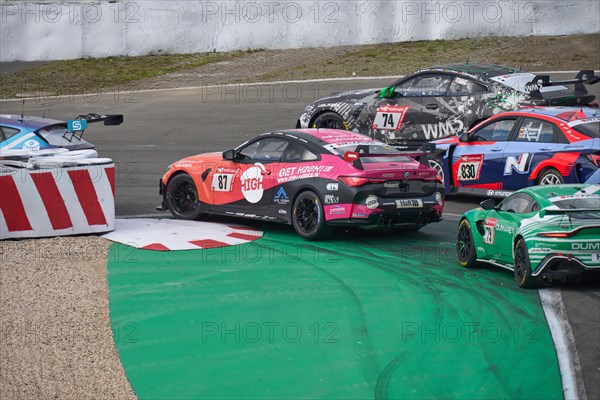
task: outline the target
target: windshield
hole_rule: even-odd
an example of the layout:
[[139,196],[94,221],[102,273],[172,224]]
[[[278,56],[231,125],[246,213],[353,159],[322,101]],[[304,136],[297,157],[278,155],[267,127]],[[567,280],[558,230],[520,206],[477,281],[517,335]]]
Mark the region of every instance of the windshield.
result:
[[598,121],[594,122],[586,123],[574,126],[573,129],[580,133],[592,138],[600,138],[600,121]]

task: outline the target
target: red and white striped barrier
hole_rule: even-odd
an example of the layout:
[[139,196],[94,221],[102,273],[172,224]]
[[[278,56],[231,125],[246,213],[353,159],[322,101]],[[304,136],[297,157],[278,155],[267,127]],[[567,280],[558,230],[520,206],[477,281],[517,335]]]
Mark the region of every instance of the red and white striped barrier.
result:
[[0,165],[0,239],[43,237],[106,232],[113,230],[115,218],[114,195],[114,163],[111,159],[93,158],[76,159],[79,157],[44,157],[40,159],[32,158],[25,162],[3,161]]

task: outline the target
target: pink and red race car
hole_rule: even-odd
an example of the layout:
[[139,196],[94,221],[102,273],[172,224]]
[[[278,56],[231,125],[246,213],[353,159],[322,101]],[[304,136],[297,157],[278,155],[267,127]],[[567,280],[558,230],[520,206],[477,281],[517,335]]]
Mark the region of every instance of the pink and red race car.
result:
[[196,219],[205,214],[217,214],[279,222],[291,224],[299,235],[310,240],[319,238],[334,226],[374,226],[381,225],[416,230],[429,223],[440,221],[444,204],[444,185],[436,170],[422,164],[392,147],[372,138],[352,132],[328,129],[305,129],[265,133],[233,149],[220,153],[210,153],[187,157],[172,164],[160,183],[160,193],[163,197],[162,209],[167,209],[177,218]]

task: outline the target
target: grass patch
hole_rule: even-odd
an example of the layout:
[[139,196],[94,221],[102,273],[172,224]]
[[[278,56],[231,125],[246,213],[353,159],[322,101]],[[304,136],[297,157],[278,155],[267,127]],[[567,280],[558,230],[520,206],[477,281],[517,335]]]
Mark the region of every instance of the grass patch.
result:
[[531,71],[550,70],[600,69],[600,34],[557,37],[540,36],[522,37],[503,37],[405,42],[364,46],[326,63],[308,64],[295,68],[285,68],[257,77],[257,81],[265,81],[290,79],[327,78],[338,77],[400,75],[411,73],[425,67],[439,64],[468,62],[507,65]]
[[[447,63],[489,63],[519,67],[528,71],[600,69],[600,33],[585,35],[562,36],[498,37],[451,40],[417,41],[352,47],[346,54],[316,62],[308,58],[305,64],[292,63],[288,66],[258,75],[248,72],[247,77],[238,77],[224,83],[255,82],[300,79],[396,75],[408,74],[429,66]],[[73,95],[97,92],[107,88],[134,89],[136,82],[165,74],[197,68],[200,74],[204,64],[233,59],[261,50],[250,50],[225,53],[207,53],[176,55],[157,55],[137,57],[113,57],[101,59],[85,59],[51,62],[39,67],[16,73],[0,76],[0,98],[8,98],[31,96]],[[278,50],[264,52],[266,58]]]
[[39,96],[66,95],[99,92],[103,89],[116,87],[133,83],[137,81],[161,75],[199,67],[206,64],[236,58],[255,51],[250,50],[224,53],[208,53],[165,55],[152,55],[136,57],[111,57],[99,59],[88,58],[84,59],[57,61],[50,62],[41,66],[16,73],[0,76],[1,98],[27,97],[31,95]]

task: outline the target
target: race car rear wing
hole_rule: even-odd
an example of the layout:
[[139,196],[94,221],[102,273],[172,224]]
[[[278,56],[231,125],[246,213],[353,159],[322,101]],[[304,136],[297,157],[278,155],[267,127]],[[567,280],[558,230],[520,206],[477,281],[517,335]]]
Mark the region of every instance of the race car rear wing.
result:
[[545,217],[547,215],[574,214],[572,213],[600,213],[600,209],[542,209],[539,214],[541,218]]
[[596,84],[600,81],[600,77],[595,75],[594,70],[581,70],[573,80],[551,81],[549,75],[536,75],[532,80],[532,81],[526,84],[525,89],[529,91],[531,96],[542,99],[545,98],[540,90],[543,88],[555,86],[574,85],[574,95],[579,96],[589,94],[585,86],[586,84],[591,85]]
[[[406,156],[411,157],[417,159],[422,156],[432,153],[436,152],[436,143],[424,143],[420,149],[413,151],[399,151],[398,153],[386,154],[379,154],[363,152],[362,146],[357,146],[356,151],[347,151],[343,157],[345,161],[351,163],[354,167],[359,169],[364,170],[364,168],[360,159],[362,157],[381,157]],[[364,147],[368,149],[365,145]]]
[[67,121],[67,129],[62,137],[71,142],[74,137],[81,140],[83,134],[89,123],[103,122],[105,126],[113,126],[120,125],[124,120],[123,114],[107,115],[101,115],[93,113],[82,115],[78,115],[75,119]]

